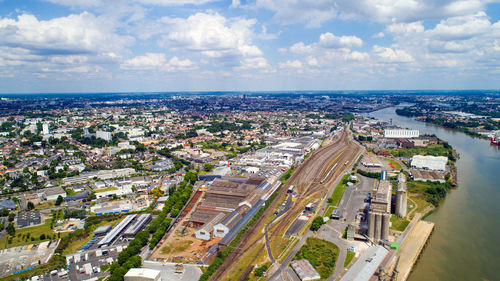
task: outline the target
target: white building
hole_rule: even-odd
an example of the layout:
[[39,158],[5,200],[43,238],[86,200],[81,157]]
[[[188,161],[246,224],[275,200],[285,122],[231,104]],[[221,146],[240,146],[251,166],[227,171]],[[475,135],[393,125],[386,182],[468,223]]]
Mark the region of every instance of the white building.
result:
[[436,170],[445,171],[446,165],[448,161],[448,158],[443,156],[431,156],[415,155],[414,157],[413,155],[411,162],[411,166],[418,169],[423,169]]
[[415,138],[419,137],[419,130],[415,130],[397,129],[387,129],[385,130],[384,131],[384,137],[387,138]]
[[112,134],[111,132],[101,131],[96,131],[96,138],[98,138],[103,139],[107,141],[111,141],[112,139]]
[[49,135],[50,133],[49,124],[47,123],[43,123],[42,126],[43,135]]
[[124,280],[127,281],[161,281],[161,272],[158,270],[142,268],[131,268],[124,276]]

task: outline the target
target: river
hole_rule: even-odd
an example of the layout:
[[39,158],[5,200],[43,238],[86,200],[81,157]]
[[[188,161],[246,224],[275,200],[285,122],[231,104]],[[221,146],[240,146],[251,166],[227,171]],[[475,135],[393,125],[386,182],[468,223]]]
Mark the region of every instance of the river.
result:
[[396,107],[392,107],[373,112],[368,115],[384,121],[391,121],[402,128],[419,129],[421,134],[434,134],[441,139],[447,141],[460,155],[460,159],[456,162],[458,177],[458,187],[448,192],[447,196],[434,213],[425,219],[435,223],[435,229],[429,241],[408,280],[412,281],[429,280],[451,281],[460,280],[500,280],[500,240],[500,202],[500,151],[498,147],[493,146],[486,140],[476,139],[461,133],[408,118],[396,115],[395,111]]

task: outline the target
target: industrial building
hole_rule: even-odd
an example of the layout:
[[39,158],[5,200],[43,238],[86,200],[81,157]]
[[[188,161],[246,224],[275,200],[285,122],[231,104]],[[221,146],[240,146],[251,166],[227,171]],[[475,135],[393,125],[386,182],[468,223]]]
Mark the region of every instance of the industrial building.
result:
[[448,158],[444,156],[432,156],[414,155],[412,158],[411,162],[411,166],[414,168],[419,169],[423,169],[434,170],[445,171],[447,162],[448,162]]
[[133,221],[136,216],[137,215],[133,214],[127,216],[107,234],[106,235],[102,240],[98,242],[98,247],[109,246],[128,225]]
[[322,278],[319,274],[310,263],[308,260],[304,259],[300,260],[296,260],[291,262],[290,265],[302,281],[313,280],[318,280]]
[[160,281],[162,280],[161,276],[161,272],[158,270],[143,268],[131,268],[124,276],[124,281]]
[[406,177],[404,173],[400,173],[398,176],[398,188],[396,192],[396,208],[395,212],[396,216],[401,217],[406,217],[407,211],[407,190]]
[[387,255],[389,251],[381,245],[376,245],[378,246],[373,246],[367,249],[361,256],[353,265],[349,270],[340,280],[343,281],[358,281],[379,280],[376,278],[372,280],[372,276],[377,272],[378,268],[384,259]]
[[41,218],[40,211],[38,210],[33,210],[35,211],[27,212],[20,212],[17,216],[17,224],[18,228],[20,228],[37,225],[41,224]]
[[415,130],[397,129],[385,129],[384,132],[384,137],[387,138],[418,138],[419,136],[419,130]]
[[143,229],[152,219],[152,215],[150,214],[141,214],[124,232],[123,235],[125,237],[135,237],[137,233]]
[[241,218],[242,217],[240,213],[235,210],[231,213],[227,215],[221,223],[215,225],[214,228],[214,236],[217,237],[223,237],[229,233],[229,232]]
[[102,236],[107,234],[112,229],[112,225],[104,225],[99,227],[95,230],[94,230],[93,234],[96,236]]
[[377,187],[372,193],[373,193],[370,206],[368,213],[368,237],[375,241],[384,240],[388,239],[390,220],[391,196],[392,191],[390,182],[387,179],[387,172],[383,171],[381,174],[381,180],[378,182]]
[[443,183],[446,182],[445,175],[445,173],[440,171],[426,170],[420,170],[412,169],[411,171],[410,169],[410,174],[411,178],[415,181],[427,181]]
[[[221,212],[208,223],[206,224],[200,229],[195,232],[195,237],[199,239],[208,240],[212,239],[211,238],[211,233],[214,229],[215,224],[216,225],[224,219],[225,214]],[[215,235],[215,230],[214,232],[214,236],[217,236]]]

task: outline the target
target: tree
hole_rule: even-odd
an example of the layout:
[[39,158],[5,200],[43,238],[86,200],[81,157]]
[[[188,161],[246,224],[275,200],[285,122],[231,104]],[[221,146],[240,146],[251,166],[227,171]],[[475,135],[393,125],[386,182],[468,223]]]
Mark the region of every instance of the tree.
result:
[[7,232],[10,236],[14,236],[15,234],[15,228],[13,223],[11,222],[10,222],[7,227]]
[[44,240],[45,238],[45,234],[41,234],[40,236],[40,240]]
[[27,204],[27,209],[29,210],[33,210],[35,208],[34,204],[30,201],[28,201]]
[[315,231],[319,230],[319,229],[324,222],[323,218],[320,216],[319,216],[314,219],[310,228],[311,230]]
[[63,197],[60,195],[59,195],[56,200],[55,205],[57,206],[61,205],[61,204],[63,201]]

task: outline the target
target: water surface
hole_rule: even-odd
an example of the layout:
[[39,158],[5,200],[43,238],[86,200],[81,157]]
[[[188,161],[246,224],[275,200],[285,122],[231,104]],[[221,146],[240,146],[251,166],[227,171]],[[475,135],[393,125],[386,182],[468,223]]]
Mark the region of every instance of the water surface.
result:
[[421,134],[434,134],[441,139],[449,142],[460,155],[460,159],[456,162],[458,177],[458,187],[450,191],[445,199],[434,213],[426,219],[435,223],[435,229],[428,243],[408,280],[412,281],[423,280],[500,280],[500,240],[500,205],[500,152],[499,147],[493,146],[486,140],[476,139],[461,133],[408,118],[396,115],[394,106],[368,114],[368,115],[387,122],[392,119],[393,124],[404,128],[419,129]]

